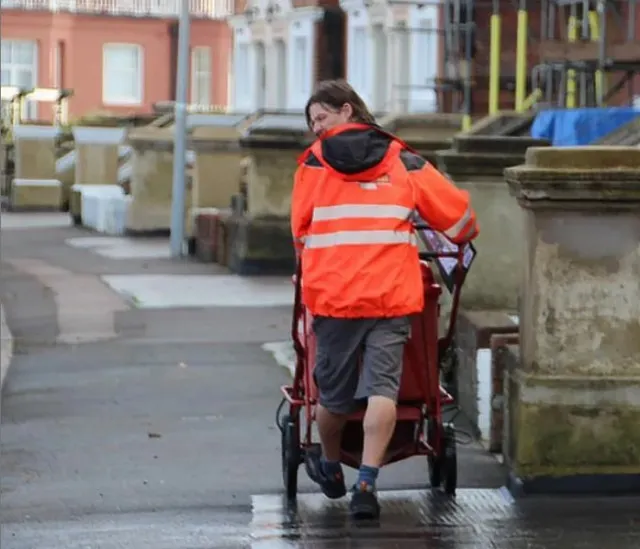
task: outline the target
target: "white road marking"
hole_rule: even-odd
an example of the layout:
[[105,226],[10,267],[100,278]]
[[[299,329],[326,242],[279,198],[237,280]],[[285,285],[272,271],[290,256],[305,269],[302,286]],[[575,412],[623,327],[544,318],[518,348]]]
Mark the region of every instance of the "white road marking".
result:
[[156,238],[134,238],[122,237],[94,236],[92,237],[85,237],[71,238],[66,240],[66,244],[72,247],[86,249],[98,255],[112,259],[120,260],[129,259],[157,259],[168,258],[171,256],[170,251],[169,240],[164,238],[160,239]]
[[117,337],[114,327],[114,316],[116,312],[130,309],[122,298],[105,286],[96,275],[77,274],[36,259],[14,259],[7,261],[19,271],[33,276],[53,291],[56,304],[59,333],[57,340],[63,343],[77,343],[109,339]]
[[22,213],[18,212],[2,212],[1,217],[0,227],[2,231],[8,230],[53,228],[70,227],[72,223],[70,215],[65,212],[26,212]]
[[292,305],[294,289],[290,277],[242,277],[235,275],[106,275],[101,278],[110,287],[121,295],[128,297],[136,307],[146,309],[169,308],[238,307],[266,307]]

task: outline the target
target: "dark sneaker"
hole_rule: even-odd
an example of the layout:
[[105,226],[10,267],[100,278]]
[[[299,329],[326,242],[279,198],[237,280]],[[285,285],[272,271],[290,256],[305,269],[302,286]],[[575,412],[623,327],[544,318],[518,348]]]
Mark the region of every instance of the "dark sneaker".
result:
[[374,487],[363,482],[354,486],[350,506],[350,514],[354,519],[363,520],[375,520],[379,518],[380,514],[380,506],[378,502]]
[[319,485],[324,495],[331,499],[338,499],[346,495],[347,492],[343,474],[342,472],[329,475],[325,471],[320,460],[315,456],[307,461],[307,471],[310,478]]

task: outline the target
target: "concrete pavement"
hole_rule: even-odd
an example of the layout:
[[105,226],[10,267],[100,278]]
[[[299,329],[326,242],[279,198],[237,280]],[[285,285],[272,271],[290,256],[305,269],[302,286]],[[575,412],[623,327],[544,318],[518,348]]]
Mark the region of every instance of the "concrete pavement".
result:
[[[295,516],[281,504],[280,438],[274,422],[280,386],[289,376],[262,346],[288,338],[291,307],[273,305],[160,308],[137,308],[132,301],[104,286],[96,290],[100,275],[224,275],[219,269],[186,261],[177,263],[161,256],[114,259],[65,242],[88,235],[77,228],[3,229],[0,295],[17,344],[14,360],[6,382],[2,407],[0,510],[2,514],[2,549],[230,549],[361,548],[430,547],[437,549],[538,549],[599,548],[605,545],[626,549],[639,546],[637,501],[511,501],[500,488],[505,478],[499,464],[475,444],[460,447],[460,492],[455,504],[429,495],[426,464],[417,458],[384,469],[381,479],[385,513],[381,525],[357,529],[345,519],[344,502],[328,505],[302,470],[300,476],[301,499]],[[112,332],[107,340],[95,328],[95,320]],[[69,298],[76,304],[61,316],[60,307]],[[85,331],[77,316],[91,319]],[[59,336],[75,333],[84,336],[77,340]],[[24,267],[38,265],[35,273]],[[43,279],[42,272],[57,274]]]

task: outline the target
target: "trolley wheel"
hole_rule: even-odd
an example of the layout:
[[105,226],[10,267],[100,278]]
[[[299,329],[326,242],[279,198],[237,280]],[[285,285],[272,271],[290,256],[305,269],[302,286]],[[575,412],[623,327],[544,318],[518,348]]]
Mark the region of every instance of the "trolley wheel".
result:
[[301,460],[301,455],[299,429],[298,421],[293,419],[288,414],[282,418],[281,444],[282,466],[283,482],[287,499],[292,500],[296,499],[297,493],[297,489],[298,471]]
[[455,427],[449,423],[444,426],[443,464],[444,490],[447,495],[454,496],[456,492],[457,484],[457,453],[455,431]]
[[[430,484],[433,489],[444,488],[444,492],[449,495],[455,495],[457,484],[457,454],[455,434],[455,427],[451,424],[444,424],[442,430],[442,440],[440,445],[441,451],[440,455],[428,457]],[[428,432],[428,441],[432,442],[435,435],[435,424],[430,424]]]
[[[442,482],[442,461],[441,456],[431,455],[426,459],[428,460],[429,478],[431,488],[436,489],[440,487]],[[427,425],[427,441],[431,447],[435,447],[435,440],[437,429],[436,430],[437,424],[430,420]]]

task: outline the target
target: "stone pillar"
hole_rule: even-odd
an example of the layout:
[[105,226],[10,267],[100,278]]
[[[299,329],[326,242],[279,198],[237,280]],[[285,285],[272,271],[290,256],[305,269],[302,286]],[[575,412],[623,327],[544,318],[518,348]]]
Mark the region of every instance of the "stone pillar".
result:
[[421,113],[419,114],[393,114],[381,119],[380,124],[384,129],[396,135],[401,139],[407,141],[419,140],[448,141],[461,131],[463,116],[458,114],[444,113]]
[[[59,177],[63,184],[63,193],[64,201],[68,202],[70,214],[75,224],[80,224],[82,220],[82,191],[88,186],[118,185],[118,175],[120,155],[119,148],[125,137],[126,133],[126,128],[86,127],[76,127],[72,130],[74,138],[75,149],[66,156],[58,160],[58,171]],[[72,177],[67,177],[70,170]]]
[[297,166],[297,158],[312,140],[303,115],[265,115],[250,126],[240,142],[244,152],[249,158],[247,165],[246,184],[247,208],[238,208],[230,215],[222,218],[223,229],[220,233],[227,235],[228,264],[233,271],[242,274],[291,273],[294,269],[295,255],[291,238],[289,217],[294,176]]
[[51,126],[16,125],[12,128],[15,147],[15,178],[20,179],[53,180],[56,176],[56,144],[55,140],[59,133],[59,128]]
[[[129,234],[165,234],[169,232],[171,223],[172,188],[173,180],[173,128],[162,129],[154,128],[138,128],[130,132],[128,140],[133,150],[130,190],[131,201],[128,207],[126,229]],[[191,201],[191,169],[187,167],[187,186],[185,198],[185,219],[188,206]],[[192,155],[187,154],[188,162]]]
[[241,139],[241,144],[245,153],[250,159],[247,169],[247,214],[257,217],[271,216],[288,218],[290,210],[294,175],[297,168],[297,158],[312,141],[303,116],[279,115],[262,117],[249,128],[246,136]]
[[9,191],[9,179],[13,175],[9,173],[8,164],[10,155],[13,155],[13,144],[8,144],[5,140],[3,135],[0,144],[0,195],[7,196]]
[[451,150],[438,151],[438,168],[460,188],[469,192],[473,206],[477,214],[480,230],[476,243],[479,253],[466,281],[461,297],[462,306],[468,309],[516,311],[523,251],[523,228],[522,213],[509,195],[509,191],[503,176],[504,169],[522,163],[527,149],[532,146],[548,145],[547,141],[524,137],[455,136]]
[[118,184],[119,152],[118,148],[125,138],[126,128],[75,127],[72,131],[74,136],[76,152],[75,171],[75,184],[84,185],[99,184],[103,185]]
[[233,127],[209,127],[194,128],[191,138],[192,146],[195,154],[192,198],[188,214],[189,219],[186,237],[190,239],[193,235],[193,221],[197,213],[204,209],[211,208],[226,209],[230,208],[232,196],[239,192],[241,175],[241,164],[243,156],[239,143],[240,133]]
[[[527,147],[548,143],[530,138],[460,135],[454,136],[452,149],[437,152],[438,168],[460,188],[468,191],[480,225],[480,234],[475,243],[478,255],[465,282],[461,297],[461,306],[456,328],[457,362],[449,373],[448,380],[462,410],[476,428],[476,434],[483,443],[490,447],[492,417],[494,412],[492,393],[492,365],[490,343],[492,334],[515,334],[518,329],[517,309],[524,244],[524,235],[522,213],[511,197],[503,176],[504,168],[523,163]],[[444,293],[441,322],[448,325],[451,302]]]
[[505,170],[507,181],[525,215],[524,267],[521,271],[522,300],[520,311],[520,354],[518,366],[509,371],[508,412],[506,456],[511,473],[511,488],[527,492],[558,491],[585,492],[640,492],[640,149],[629,147],[584,147],[576,148],[529,148],[525,165]]
[[457,114],[429,113],[421,113],[419,114],[393,114],[383,118],[380,123],[383,128],[403,140],[419,154],[432,164],[437,164],[436,151],[449,148],[454,135],[458,133],[462,125],[462,116]]

